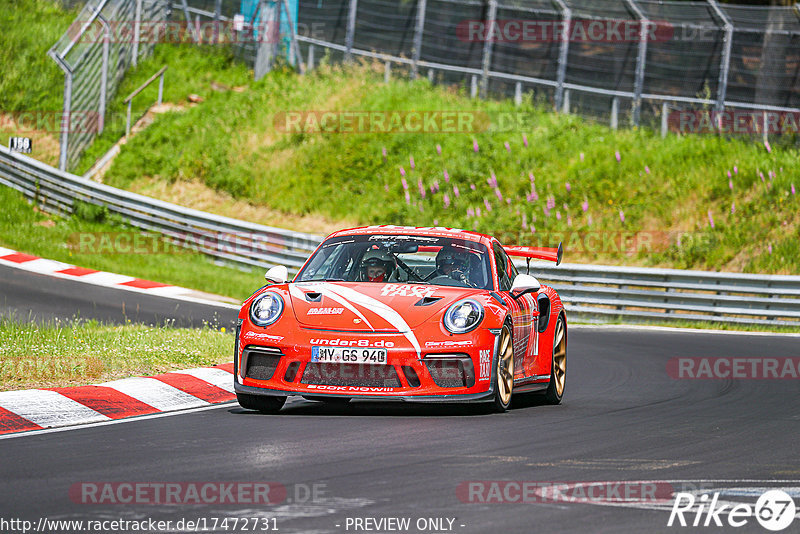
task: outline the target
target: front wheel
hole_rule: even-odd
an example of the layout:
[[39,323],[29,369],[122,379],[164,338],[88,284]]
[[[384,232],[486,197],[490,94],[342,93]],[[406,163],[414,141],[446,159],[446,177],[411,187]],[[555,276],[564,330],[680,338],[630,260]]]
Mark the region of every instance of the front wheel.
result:
[[547,403],[555,405],[560,404],[565,390],[566,370],[567,344],[566,331],[563,316],[559,315],[554,332],[551,372],[549,385],[545,395]]
[[500,335],[494,373],[495,373],[496,385],[494,399],[494,408],[496,412],[506,412],[510,407],[513,389],[514,359],[512,336],[511,330],[508,325],[504,325]]
[[250,410],[255,410],[261,413],[268,414],[272,414],[276,413],[282,408],[286,401],[286,397],[254,395],[248,394],[236,393],[237,400],[241,407]]

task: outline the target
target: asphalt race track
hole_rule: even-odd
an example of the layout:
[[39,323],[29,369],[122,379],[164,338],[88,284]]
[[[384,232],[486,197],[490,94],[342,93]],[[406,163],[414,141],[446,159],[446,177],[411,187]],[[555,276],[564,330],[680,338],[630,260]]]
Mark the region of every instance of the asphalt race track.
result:
[[[20,320],[48,321],[57,318],[64,320],[75,318],[92,319],[123,325],[126,321],[158,325],[168,320],[178,327],[198,327],[207,324],[229,327],[235,325],[236,311],[229,309],[173,299],[58,278],[0,265],[0,317],[13,315]],[[259,280],[254,280],[254,288],[258,287]]]
[[[172,527],[160,531],[178,531],[175,521],[204,519],[210,529],[213,519],[274,518],[279,532],[341,533],[350,532],[488,533],[493,532],[768,532],[752,518],[743,528],[667,527],[670,505],[634,499],[623,506],[606,502],[515,502],[515,491],[503,502],[471,502],[465,487],[489,488],[491,480],[569,484],[585,481],[642,481],[679,488],[714,488],[725,499],[752,503],[768,486],[791,487],[800,488],[800,380],[678,380],[667,374],[667,361],[675,356],[799,357],[799,337],[675,332],[655,330],[577,328],[569,332],[567,390],[563,406],[543,406],[536,397],[514,399],[514,410],[498,416],[476,407],[369,402],[361,401],[342,407],[297,399],[290,401],[278,416],[259,415],[230,404],[207,410],[0,439],[0,517],[30,520],[36,525],[40,519],[113,520],[172,520]],[[246,497],[233,504],[90,504],[80,489],[124,483],[277,483],[286,488],[286,499],[275,505],[249,504]],[[36,314],[38,303],[62,302],[54,314],[83,305],[81,315],[118,320],[116,305],[102,303],[141,296],[103,288],[71,288],[67,281],[38,282],[39,293],[30,294],[3,270],[4,308],[18,306],[22,295]],[[140,317],[163,317],[185,312],[188,325],[204,315],[194,307],[170,310],[142,299]],[[355,523],[365,519],[410,518],[407,530],[377,529],[375,523]],[[254,532],[252,521],[247,529],[217,528],[213,532]],[[799,518],[784,532],[798,532]],[[428,519],[442,521],[442,525],[419,523]],[[477,491],[471,501],[487,495]]]

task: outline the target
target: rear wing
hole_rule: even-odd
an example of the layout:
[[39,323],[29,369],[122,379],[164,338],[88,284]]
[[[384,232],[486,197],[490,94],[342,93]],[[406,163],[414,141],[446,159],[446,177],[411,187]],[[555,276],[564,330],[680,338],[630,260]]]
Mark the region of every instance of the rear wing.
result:
[[531,258],[553,261],[558,265],[561,263],[563,252],[563,247],[561,242],[557,247],[538,247],[516,246],[507,246],[503,247],[507,254],[511,256],[523,257],[527,258],[529,263]]

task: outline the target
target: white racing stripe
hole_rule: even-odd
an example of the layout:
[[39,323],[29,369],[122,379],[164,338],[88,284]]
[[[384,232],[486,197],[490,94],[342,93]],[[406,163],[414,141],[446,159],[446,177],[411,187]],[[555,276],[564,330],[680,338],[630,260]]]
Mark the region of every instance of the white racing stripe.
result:
[[398,329],[398,331],[404,335],[414,347],[417,353],[418,358],[421,357],[421,348],[410,327],[398,312],[386,304],[352,289],[345,287],[332,284],[328,286],[329,290],[338,294],[342,297],[369,310],[378,315]]
[[145,378],[137,377],[124,379],[103,383],[98,385],[109,387],[162,411],[177,410],[194,407],[208,405],[208,402],[188,394],[172,386],[153,378]]
[[82,424],[109,420],[110,418],[54,391],[34,389],[30,390],[12,391],[0,393],[0,407],[10,411],[44,428]]
[[[345,298],[330,290],[329,284],[319,283],[309,287],[314,290],[313,291],[322,293],[325,296],[341,304],[361,318],[370,329],[374,331],[375,329],[362,313],[358,310],[349,302]],[[294,284],[289,284],[290,293],[297,299],[305,300],[305,293],[298,287]]]
[[196,368],[179,371],[173,371],[173,373],[189,375],[204,381],[212,385],[230,392],[234,392],[233,379],[233,374],[222,369],[206,368]]

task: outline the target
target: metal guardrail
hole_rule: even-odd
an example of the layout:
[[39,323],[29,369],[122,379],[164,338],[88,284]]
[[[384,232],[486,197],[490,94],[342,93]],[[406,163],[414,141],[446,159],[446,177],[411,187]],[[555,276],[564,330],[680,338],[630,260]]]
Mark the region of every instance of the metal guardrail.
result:
[[[532,272],[542,281],[556,288],[572,317],[593,321],[606,321],[617,318],[635,322],[683,320],[696,320],[724,323],[800,326],[800,276],[764,275],[570,264],[552,265],[532,264]],[[278,229],[203,212],[110,187],[64,172],[0,146],[0,183],[20,191],[45,211],[62,214],[72,213],[79,201],[103,207],[135,227],[162,234],[178,245],[188,247],[218,259],[244,266],[267,268],[281,263],[295,272],[321,241],[321,236]],[[525,266],[519,263],[520,270],[524,272]]]

